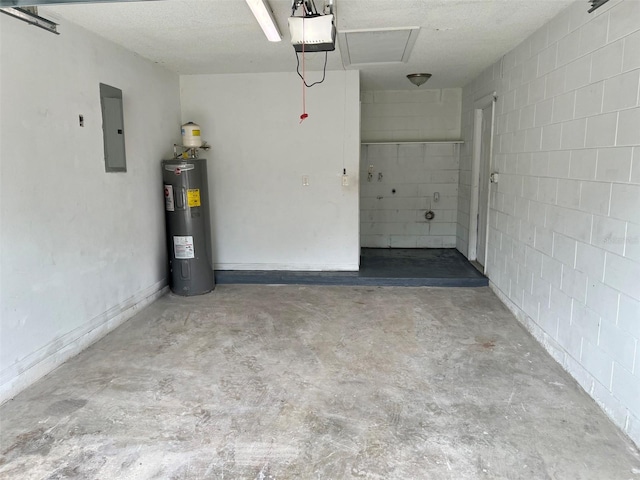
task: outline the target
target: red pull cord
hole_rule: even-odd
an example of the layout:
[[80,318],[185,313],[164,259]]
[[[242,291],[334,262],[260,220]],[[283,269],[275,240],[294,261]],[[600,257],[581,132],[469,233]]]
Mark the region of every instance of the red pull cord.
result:
[[304,21],[304,17],[302,20],[302,81],[302,100],[303,112],[300,116],[300,124],[309,116],[306,112],[306,98],[305,75],[305,48]]

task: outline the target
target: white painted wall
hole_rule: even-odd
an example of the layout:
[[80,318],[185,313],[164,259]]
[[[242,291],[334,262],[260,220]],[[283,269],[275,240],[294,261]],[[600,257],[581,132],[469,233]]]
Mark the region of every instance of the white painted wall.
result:
[[[213,258],[215,269],[301,270],[358,270],[359,261],[358,202],[358,172],[360,139],[359,110],[359,79],[357,71],[328,72],[324,83],[308,89],[306,103],[309,116],[301,125],[299,118],[302,111],[301,85],[296,73],[181,76],[182,117],[184,121],[193,121],[201,125],[203,138],[214,146],[207,155],[211,196]],[[344,166],[351,178],[349,187],[343,187],[341,179]],[[309,186],[303,186],[302,176],[309,176]]]
[[462,89],[458,88],[444,89],[427,89],[424,85],[419,89],[407,91],[370,91],[362,92],[361,99],[362,123],[361,132],[362,142],[385,141],[459,140],[461,133],[461,125],[460,121],[462,97]]
[[501,174],[500,183],[492,190],[488,269],[492,288],[543,345],[636,443],[640,443],[640,87],[640,2],[633,0],[612,0],[590,15],[585,2],[578,2],[549,22],[465,88],[463,99],[463,134],[466,142],[461,155],[460,190],[458,220],[458,249],[467,253],[473,101],[491,91],[497,91],[495,150],[492,168]]
[[[57,36],[0,14],[0,41],[2,45],[0,90],[0,401],[6,400],[131,316],[137,309],[154,299],[166,286],[166,250],[164,232],[162,184],[159,163],[180,135],[179,77],[127,51],[62,20],[58,20],[61,35]],[[99,81],[123,89],[128,173],[105,173],[99,92]],[[85,127],[80,129],[77,115],[84,114]]]
[[[456,216],[457,210],[459,155],[458,144],[370,144],[362,146],[360,174],[360,220],[361,246],[383,248],[452,248],[456,246]],[[425,213],[430,210],[435,213],[435,218],[429,221],[425,220]],[[438,201],[434,196],[437,192]]]

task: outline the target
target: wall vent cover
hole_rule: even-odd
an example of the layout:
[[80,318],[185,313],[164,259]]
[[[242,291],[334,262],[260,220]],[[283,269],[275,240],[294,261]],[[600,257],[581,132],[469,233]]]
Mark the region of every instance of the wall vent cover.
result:
[[398,28],[388,28],[353,30],[341,30],[338,34],[340,49],[344,64],[349,65],[387,63],[407,62],[421,27],[400,27]]

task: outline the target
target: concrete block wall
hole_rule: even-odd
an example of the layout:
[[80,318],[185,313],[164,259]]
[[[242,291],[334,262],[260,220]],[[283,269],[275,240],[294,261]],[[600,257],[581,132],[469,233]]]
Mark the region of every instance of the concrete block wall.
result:
[[[458,144],[446,143],[424,144],[374,144],[362,146],[360,169],[360,231],[362,247],[395,248],[453,248],[456,244],[456,221],[459,165]],[[429,221],[425,220],[425,213],[430,210],[435,213],[435,218]]]
[[493,91],[497,91],[495,148],[492,169],[501,173],[500,183],[491,192],[489,248],[487,266],[492,288],[558,362],[563,365],[621,429],[640,445],[640,32],[640,2],[635,0],[612,0],[589,15],[587,2],[577,2],[546,24],[465,87],[463,95],[463,145],[461,161],[457,248],[467,253],[474,101]]
[[458,88],[444,89],[426,89],[424,85],[420,90],[412,91],[366,91],[361,93],[361,137],[363,142],[380,141],[458,140],[460,136],[460,120],[462,89]]

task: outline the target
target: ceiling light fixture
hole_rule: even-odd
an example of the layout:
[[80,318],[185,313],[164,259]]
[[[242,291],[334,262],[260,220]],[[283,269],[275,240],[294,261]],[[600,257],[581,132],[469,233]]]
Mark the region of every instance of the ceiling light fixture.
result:
[[246,0],[247,3],[267,38],[270,42],[278,42],[282,40],[282,36],[275,22],[271,9],[266,0]]
[[415,73],[407,75],[407,78],[415,85],[419,87],[420,86],[425,83],[430,79],[432,75],[428,73]]

